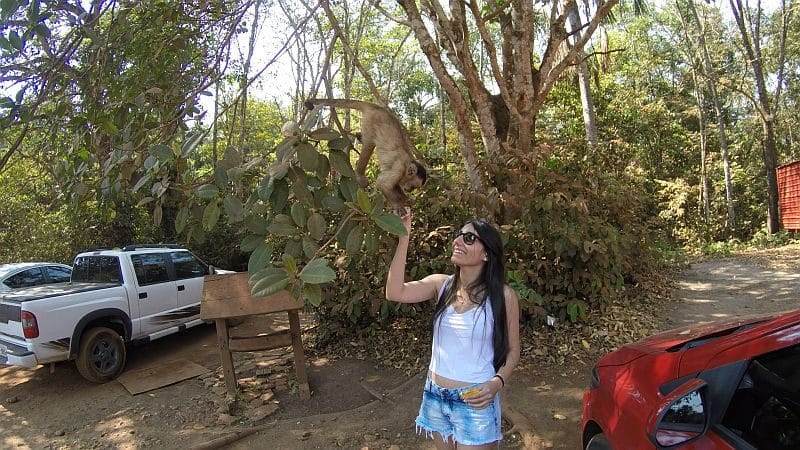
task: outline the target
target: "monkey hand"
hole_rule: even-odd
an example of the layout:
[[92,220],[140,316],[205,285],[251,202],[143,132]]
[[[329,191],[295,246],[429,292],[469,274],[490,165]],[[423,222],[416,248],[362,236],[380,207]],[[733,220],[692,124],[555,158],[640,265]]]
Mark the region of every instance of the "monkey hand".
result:
[[356,180],[360,187],[366,189],[369,185],[369,181],[367,177],[360,175],[356,175]]

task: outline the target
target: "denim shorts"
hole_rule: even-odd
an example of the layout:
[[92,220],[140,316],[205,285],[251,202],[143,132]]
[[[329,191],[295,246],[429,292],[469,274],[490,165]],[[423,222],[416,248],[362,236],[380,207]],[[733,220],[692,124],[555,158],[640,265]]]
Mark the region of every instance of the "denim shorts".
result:
[[422,402],[418,416],[415,421],[418,435],[423,431],[428,438],[433,438],[433,432],[438,432],[446,443],[451,438],[457,443],[464,445],[482,445],[502,440],[501,423],[501,414],[499,394],[495,396],[494,401],[486,407],[481,409],[475,408],[467,404],[460,396],[462,392],[478,386],[479,384],[450,389],[438,386],[428,377],[425,384]]

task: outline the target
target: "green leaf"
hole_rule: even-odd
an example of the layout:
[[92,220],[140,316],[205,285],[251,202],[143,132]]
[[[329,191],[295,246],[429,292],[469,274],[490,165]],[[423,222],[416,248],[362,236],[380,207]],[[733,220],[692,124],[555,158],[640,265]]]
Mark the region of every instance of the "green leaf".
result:
[[258,281],[253,287],[252,292],[252,297],[266,297],[274,294],[284,289],[289,284],[290,280],[285,273],[276,273],[267,276]]
[[10,43],[13,48],[19,51],[22,51],[23,47],[23,42],[20,37],[16,31],[12,30],[9,34],[9,38],[8,39]]
[[356,201],[357,192],[359,188],[353,179],[344,179],[340,180],[339,189],[343,196],[346,201],[352,202]]
[[276,161],[283,161],[287,152],[289,152],[298,141],[298,139],[296,136],[292,136],[283,140],[275,149]]
[[135,193],[145,184],[150,181],[150,176],[151,175],[147,174],[143,176],[142,176],[133,187],[132,189],[132,193]]
[[264,238],[266,238],[262,235],[251,234],[246,236],[242,241],[239,247],[244,252],[252,252],[261,245],[265,243]]
[[213,230],[217,223],[219,219],[221,211],[217,202],[212,202],[206,206],[203,215],[202,223],[204,231],[209,231]]
[[150,147],[148,151],[151,155],[155,156],[159,161],[164,162],[170,161],[174,156],[172,149],[168,146],[163,144],[157,144]]
[[210,184],[206,184],[197,188],[196,191],[197,196],[203,199],[213,199],[219,196],[220,190],[216,185]]
[[270,202],[272,203],[274,211],[278,212],[283,210],[288,200],[289,194],[289,186],[285,180],[276,180],[274,184],[274,189],[272,194],[270,198]]
[[277,180],[284,178],[288,172],[289,166],[288,162],[277,162],[271,165],[268,172],[270,176]]
[[153,213],[153,222],[156,227],[160,226],[162,219],[163,212],[162,207],[160,203],[157,203],[154,208]]
[[294,222],[297,226],[302,228],[306,226],[306,209],[302,204],[298,203],[293,203],[290,209],[291,215]]
[[373,218],[374,222],[382,229],[391,233],[398,236],[403,236],[407,234],[407,230],[402,222],[401,218],[395,215],[378,215]]
[[241,218],[244,213],[244,209],[243,205],[239,199],[231,195],[225,197],[223,204],[226,214],[231,217],[237,221],[242,219]]
[[157,164],[158,160],[154,155],[149,155],[145,160],[143,164],[143,166],[146,170],[150,170],[151,169]]
[[329,140],[328,145],[329,149],[342,150],[347,150],[353,146],[352,142],[346,138],[337,138],[335,139]]
[[15,0],[0,0],[0,10],[2,13],[2,18],[5,19],[10,17],[18,9],[19,3]]
[[335,171],[345,177],[352,178],[355,176],[355,172],[353,170],[348,157],[347,158],[347,154],[339,150],[330,150],[329,155],[329,160],[331,165]]
[[308,258],[313,258],[318,250],[319,250],[319,246],[313,241],[306,236],[304,236],[302,240],[302,244],[303,254]]
[[333,212],[343,212],[346,208],[344,201],[337,196],[327,196],[322,199],[322,204],[329,210]]
[[327,261],[321,258],[317,258],[309,262],[300,273],[299,277],[304,283],[313,284],[320,284],[330,282],[336,278],[336,273],[328,265]]
[[332,129],[328,128],[319,128],[309,133],[308,136],[311,139],[316,141],[329,140],[335,139],[341,137],[340,133]]
[[136,205],[138,207],[142,206],[155,200],[155,198],[150,196],[149,196],[141,199]]
[[297,270],[297,263],[295,259],[292,255],[288,254],[284,254],[282,257],[283,264],[285,269],[288,274],[295,274]]
[[316,175],[321,179],[326,179],[330,173],[330,168],[331,168],[329,160],[324,154],[318,153],[317,156]]
[[284,253],[291,255],[298,259],[302,257],[303,253],[302,239],[291,239],[285,242]]
[[33,29],[33,30],[36,35],[41,37],[45,39],[49,39],[51,36],[51,32],[49,28],[43,23],[39,22]]
[[317,240],[323,239],[327,226],[325,219],[321,214],[314,212],[309,218],[307,222],[307,228],[312,239]]
[[251,232],[258,235],[262,235],[267,234],[268,224],[265,218],[261,216],[253,215],[249,215],[245,219],[244,223],[247,229]]
[[304,283],[303,288],[303,295],[306,301],[310,304],[315,307],[319,307],[322,302],[322,291],[321,286],[313,284],[308,284]]
[[197,132],[188,136],[182,145],[180,157],[184,159],[188,158],[191,154],[201,142],[203,138],[203,133]]
[[386,300],[384,300],[381,305],[380,314],[381,314],[381,318],[384,320],[388,319],[389,315],[389,302]]
[[372,207],[371,202],[367,193],[363,189],[359,188],[357,192],[357,203],[362,212],[366,214],[370,214]]
[[314,200],[313,196],[307,186],[305,182],[294,182],[292,185],[291,191],[297,199],[305,204],[310,206],[314,204]]
[[316,170],[318,162],[318,153],[315,147],[307,143],[303,143],[298,145],[296,150],[297,150],[298,159],[302,168],[307,171],[312,172]]
[[364,241],[367,253],[371,255],[377,254],[378,248],[378,240],[375,232],[373,231],[365,232]]
[[294,236],[298,234],[298,230],[293,224],[292,219],[288,216],[284,214],[276,215],[272,223],[268,226],[267,230],[272,234],[288,237]]
[[188,223],[189,211],[188,207],[184,206],[185,207],[180,208],[176,216],[175,223],[175,229],[178,234],[182,233]]
[[364,234],[363,227],[359,224],[352,229],[349,233],[346,240],[345,248],[348,254],[354,255],[360,252],[363,242],[364,238]]
[[273,251],[273,246],[262,241],[253,251],[249,257],[248,266],[248,273],[254,274],[267,266],[271,262]]

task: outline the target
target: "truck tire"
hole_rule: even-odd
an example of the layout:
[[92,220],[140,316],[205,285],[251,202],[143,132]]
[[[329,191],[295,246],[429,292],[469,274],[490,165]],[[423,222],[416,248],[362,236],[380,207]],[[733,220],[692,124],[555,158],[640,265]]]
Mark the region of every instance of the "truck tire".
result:
[[123,338],[114,330],[104,327],[95,327],[85,331],[81,338],[79,351],[76,361],[77,370],[87,380],[96,383],[105,383],[119,376],[123,371],[126,361],[126,348]]

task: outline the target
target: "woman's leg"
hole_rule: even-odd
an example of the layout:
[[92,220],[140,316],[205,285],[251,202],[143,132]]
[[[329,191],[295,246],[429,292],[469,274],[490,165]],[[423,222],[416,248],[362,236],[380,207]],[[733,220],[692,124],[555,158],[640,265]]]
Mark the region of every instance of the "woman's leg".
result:
[[469,445],[457,444],[455,448],[458,450],[493,450],[499,448],[499,441],[495,442],[481,445]]
[[[439,432],[433,432],[434,439],[434,443],[437,449],[438,450],[455,450],[457,447],[455,442],[451,435],[446,443]],[[458,448],[462,448],[459,445]]]

